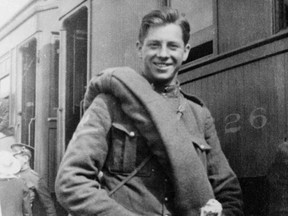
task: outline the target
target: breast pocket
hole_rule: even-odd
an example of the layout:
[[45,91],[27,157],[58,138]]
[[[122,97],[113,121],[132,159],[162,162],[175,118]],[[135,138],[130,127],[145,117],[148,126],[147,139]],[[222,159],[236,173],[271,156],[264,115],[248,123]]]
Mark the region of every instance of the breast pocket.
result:
[[[111,133],[110,139],[111,143],[107,161],[107,168],[110,173],[127,175],[134,171],[137,166],[149,155],[149,150],[145,140],[140,134],[136,128],[129,124],[117,123],[112,123]],[[149,163],[137,173],[137,176],[150,176],[150,171],[149,167],[150,165]]]
[[207,155],[211,149],[211,145],[210,147],[205,140],[200,138],[196,138],[198,139],[193,139],[193,142],[192,140],[195,149],[206,170],[207,170]]

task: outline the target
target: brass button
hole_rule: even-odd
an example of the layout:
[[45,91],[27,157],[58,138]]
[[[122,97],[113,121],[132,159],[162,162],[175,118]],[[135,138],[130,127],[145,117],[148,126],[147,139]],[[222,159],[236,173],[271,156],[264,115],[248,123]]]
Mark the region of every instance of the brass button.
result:
[[132,137],[136,136],[135,135],[135,132],[132,131],[128,134]]

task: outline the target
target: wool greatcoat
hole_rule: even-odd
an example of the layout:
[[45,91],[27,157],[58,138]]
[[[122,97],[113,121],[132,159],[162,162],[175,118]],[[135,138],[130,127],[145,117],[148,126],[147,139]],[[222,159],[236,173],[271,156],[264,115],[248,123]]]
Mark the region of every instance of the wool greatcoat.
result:
[[[157,97],[151,96],[154,100],[160,95],[164,102],[162,107],[156,106],[160,116],[162,109],[164,113],[167,107],[177,115],[177,121],[181,122],[193,139],[191,143],[185,146],[183,151],[182,144],[178,142],[172,145],[182,153],[175,157],[169,148],[161,144],[162,140],[170,140],[182,133],[176,125],[170,125],[170,117],[166,118],[168,125],[159,124],[157,113],[152,110],[153,114],[151,118],[154,125],[147,121],[147,115],[142,109],[135,109],[133,102],[131,108],[125,105],[125,98],[118,97],[118,92],[121,88],[116,90],[116,94],[99,93],[94,100],[93,89],[86,94],[89,106],[79,124],[69,144],[58,171],[56,179],[55,190],[59,202],[73,215],[134,216],[138,215],[151,216],[157,215],[186,216],[199,215],[199,209],[211,198],[215,198],[222,204],[224,215],[234,216],[243,215],[241,208],[242,204],[241,191],[237,178],[228,163],[221,149],[211,114],[199,99],[185,95],[180,92],[179,85],[152,89]],[[131,179],[111,196],[106,193],[112,190],[150,154],[154,155],[152,159]],[[192,163],[185,165],[186,159],[193,156],[191,152],[196,152],[194,162],[200,161],[199,168]],[[161,140],[153,136],[155,129],[160,131]],[[162,126],[167,128],[171,135],[159,130]],[[119,69],[128,73],[127,76],[133,77],[133,73],[129,74],[130,69]],[[146,91],[139,86],[141,92],[148,95],[150,91]],[[101,170],[104,176],[100,179],[97,175]],[[201,180],[194,184],[190,179]],[[112,72],[120,70],[112,68]],[[181,165],[177,167],[177,163]]]

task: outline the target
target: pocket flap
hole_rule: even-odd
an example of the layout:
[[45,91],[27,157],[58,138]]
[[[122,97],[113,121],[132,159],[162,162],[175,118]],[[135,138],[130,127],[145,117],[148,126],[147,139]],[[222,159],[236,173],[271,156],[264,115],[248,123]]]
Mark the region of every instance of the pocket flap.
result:
[[211,150],[211,146],[207,144],[207,143],[204,139],[200,138],[193,137],[192,140],[193,144],[200,149],[204,151],[207,150]]
[[112,127],[113,127],[119,130],[124,132],[130,137],[134,137],[139,134],[137,132],[135,129],[135,128],[130,127],[132,126],[129,127],[129,125],[126,125],[115,122],[112,123]]

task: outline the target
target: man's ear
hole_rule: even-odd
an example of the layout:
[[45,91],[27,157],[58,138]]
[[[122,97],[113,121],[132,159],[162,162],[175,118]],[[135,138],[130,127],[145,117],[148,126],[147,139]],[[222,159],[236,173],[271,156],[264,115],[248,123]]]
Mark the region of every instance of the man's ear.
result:
[[138,54],[138,56],[141,60],[142,56],[142,43],[139,41],[137,41],[136,43],[136,47]]
[[30,161],[30,157],[28,155],[24,155],[25,161],[28,162]]
[[189,55],[189,53],[191,48],[190,44],[187,43],[184,48],[183,62],[184,61],[186,61]]

